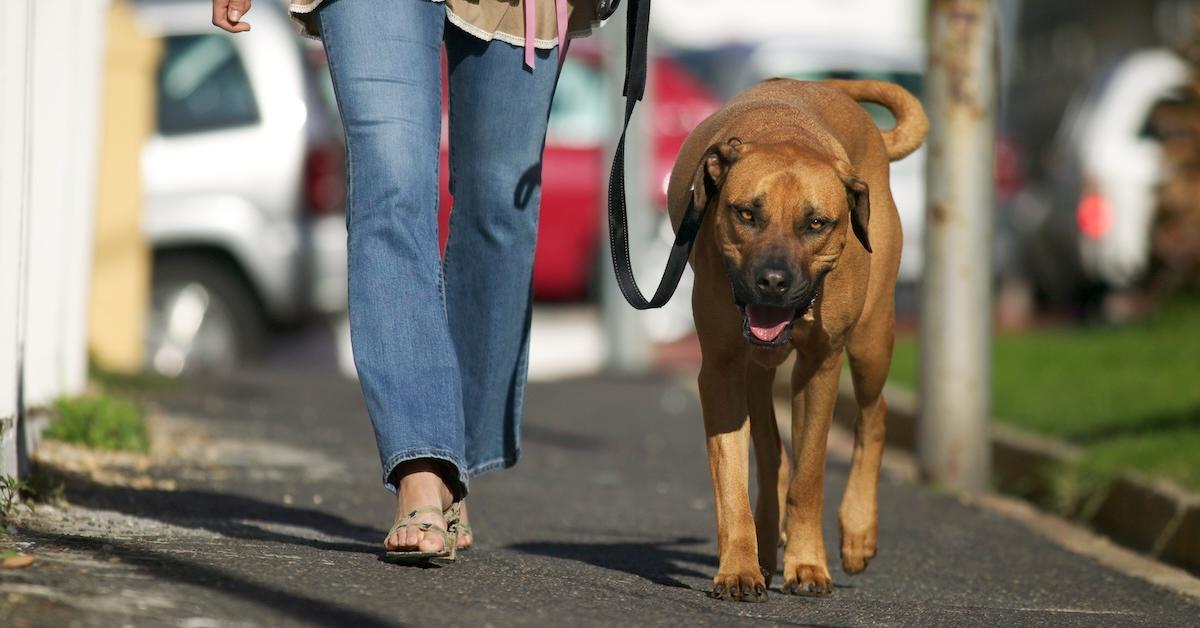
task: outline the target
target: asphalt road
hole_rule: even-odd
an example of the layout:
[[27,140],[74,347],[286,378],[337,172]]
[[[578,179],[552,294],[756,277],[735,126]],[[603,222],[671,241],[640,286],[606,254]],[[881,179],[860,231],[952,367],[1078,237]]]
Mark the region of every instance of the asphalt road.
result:
[[[478,545],[451,566],[423,569],[382,563],[376,556],[393,504],[380,486],[377,455],[357,386],[323,370],[274,370],[203,381],[155,394],[179,452],[149,467],[141,488],[75,479],[68,488],[70,509],[43,508],[9,531],[9,540],[35,550],[39,561],[25,570],[0,572],[0,625],[349,625],[580,626],[601,625],[952,625],[1183,626],[1200,624],[1200,604],[1066,551],[1005,518],[901,481],[885,478],[881,491],[880,553],[865,574],[853,578],[834,568],[835,593],[821,600],[780,594],[776,575],[767,604],[720,602],[705,596],[716,568],[715,526],[698,403],[687,389],[667,378],[591,378],[533,385],[528,394],[523,460],[515,469],[476,479],[470,501]],[[836,505],[845,481],[846,463],[834,459],[828,473],[825,535],[836,565]]]

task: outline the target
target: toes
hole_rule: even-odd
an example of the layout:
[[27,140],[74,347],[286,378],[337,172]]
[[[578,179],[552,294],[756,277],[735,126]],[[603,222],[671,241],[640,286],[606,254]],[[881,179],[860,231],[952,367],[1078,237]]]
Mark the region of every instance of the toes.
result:
[[844,534],[841,549],[841,555],[843,570],[850,575],[860,573],[868,567],[870,559],[876,555],[876,543],[873,535],[865,534]]
[[804,565],[788,570],[782,590],[785,593],[803,596],[825,596],[832,593],[832,581],[827,570],[813,566]]
[[849,555],[843,552],[842,561],[843,570],[848,574],[854,575],[863,572],[867,567],[867,561],[862,555]]
[[754,573],[745,575],[718,575],[714,580],[714,584],[709,594],[710,598],[730,601],[763,602],[767,600],[767,592],[765,583],[761,577]]
[[385,549],[389,551],[407,551],[440,552],[444,549],[444,542],[440,534],[432,530],[426,528],[426,524],[410,524],[396,531],[385,538],[384,543]]
[[420,539],[417,545],[418,550],[425,552],[439,552],[444,549],[442,540],[437,534],[430,532],[426,532]]
[[867,558],[863,550],[862,544],[856,540],[848,539],[842,543],[841,553],[841,557],[843,569],[847,574],[856,574],[861,572],[867,568]]

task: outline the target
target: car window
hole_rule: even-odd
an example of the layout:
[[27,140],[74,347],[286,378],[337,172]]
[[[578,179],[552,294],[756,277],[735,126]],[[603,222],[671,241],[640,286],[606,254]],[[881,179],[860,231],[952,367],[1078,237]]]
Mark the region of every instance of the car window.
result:
[[605,141],[609,134],[610,119],[613,114],[608,108],[612,100],[605,98],[603,74],[584,63],[567,58],[563,66],[552,103],[548,129],[548,143],[572,146],[583,146],[596,145]]
[[[786,77],[801,80],[822,80],[826,79],[875,80],[897,83],[918,98],[922,97],[923,84],[922,75],[913,72],[853,70],[849,71],[832,71],[788,73]],[[895,127],[895,119],[891,112],[886,107],[873,103],[860,103],[870,114],[878,127],[886,130]]]
[[259,121],[259,111],[248,76],[239,54],[227,35],[220,34],[170,36],[166,38],[163,55],[158,74],[158,131],[165,135],[217,130],[255,124]]

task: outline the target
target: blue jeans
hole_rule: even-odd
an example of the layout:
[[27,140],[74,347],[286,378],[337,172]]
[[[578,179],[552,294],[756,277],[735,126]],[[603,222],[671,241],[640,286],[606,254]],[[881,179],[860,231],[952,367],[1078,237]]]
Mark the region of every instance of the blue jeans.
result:
[[[381,456],[385,487],[395,492],[393,472],[398,463],[415,459],[439,459],[453,467],[447,482],[457,495],[465,495],[469,477],[517,462],[530,328],[532,267],[540,197],[541,162],[551,101],[557,78],[557,50],[539,50],[535,71],[524,66],[522,49],[499,41],[484,42],[447,23],[444,6],[424,0],[332,0],[317,11],[346,137],[348,155],[349,311],[353,354]],[[448,60],[450,164],[453,205],[445,260],[438,255],[438,173],[441,120],[441,46],[444,41]]]

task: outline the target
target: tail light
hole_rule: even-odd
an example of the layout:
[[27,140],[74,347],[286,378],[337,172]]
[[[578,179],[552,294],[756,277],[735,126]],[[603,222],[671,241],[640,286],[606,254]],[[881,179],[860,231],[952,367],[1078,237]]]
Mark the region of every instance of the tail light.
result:
[[1088,184],[1076,210],[1076,219],[1078,228],[1086,237],[1097,240],[1105,236],[1110,230],[1112,226],[1112,208],[1106,199],[1096,190],[1094,185]]
[[339,142],[332,141],[314,145],[305,157],[303,180],[303,193],[307,208],[312,216],[321,216],[344,210],[345,196],[345,158],[344,151]]
[[1012,140],[1006,136],[1000,134],[996,142],[995,179],[997,196],[1000,201],[1006,203],[1012,199],[1020,190],[1024,184],[1022,170],[1020,154]]

